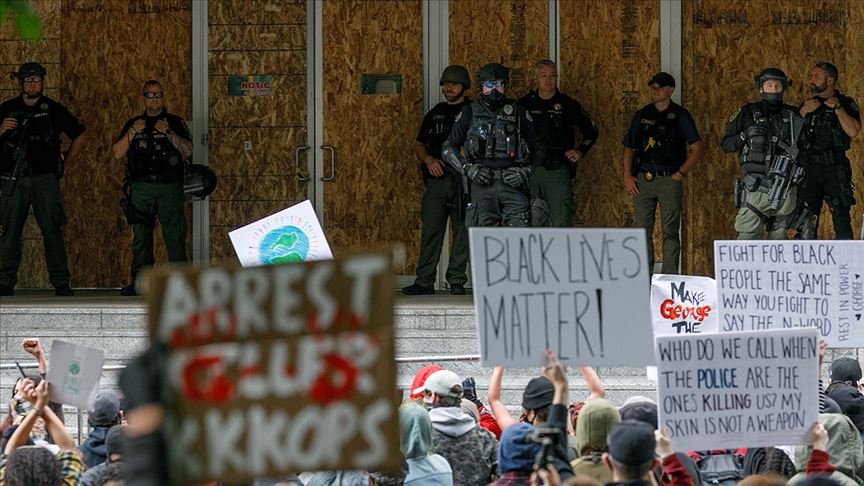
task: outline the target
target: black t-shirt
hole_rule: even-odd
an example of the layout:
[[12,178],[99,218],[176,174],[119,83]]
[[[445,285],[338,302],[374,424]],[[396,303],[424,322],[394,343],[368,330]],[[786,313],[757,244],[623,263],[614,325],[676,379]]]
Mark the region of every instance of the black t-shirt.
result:
[[[542,99],[535,90],[518,100],[530,113],[540,133],[541,140],[546,150],[546,160],[561,163],[568,163],[563,154],[568,150],[575,149],[580,151],[584,157],[596,141],[599,133],[589,114],[584,110],[579,102],[556,89],[555,95],[548,99]],[[575,132],[574,128],[578,128],[583,139],[579,147],[575,147]]]
[[146,122],[146,128],[135,135],[135,138],[146,136],[148,131],[152,132],[159,133],[155,128],[155,124],[161,119],[165,119],[169,125],[169,129],[181,138],[191,141],[191,137],[187,125],[181,117],[174,115],[164,110],[158,116],[149,116],[146,112],[130,119],[126,122],[116,138],[115,143],[122,138],[137,120],[142,119]]
[[3,148],[0,152],[0,172],[7,173],[12,172],[15,161],[13,152],[6,147],[6,143],[10,142],[20,147],[20,137],[26,121],[27,145],[25,160],[29,170],[25,173],[35,175],[56,172],[60,153],[60,133],[64,134],[71,140],[78,138],[85,130],[84,124],[62,104],[44,95],[37,100],[34,106],[27,106],[21,96],[10,99],[0,104],[0,121],[9,117],[17,118],[19,124],[16,129],[6,132],[0,139]]
[[436,158],[440,158],[442,145],[449,134],[456,117],[461,111],[464,106],[472,101],[468,99],[464,99],[463,101],[455,104],[450,104],[446,102],[439,103],[430,110],[424,117],[416,138],[417,141],[425,145],[430,155]]
[[[659,112],[653,103],[642,108],[632,119],[622,142],[625,147],[633,149],[639,149],[642,145],[640,125],[641,118],[652,119],[656,119],[669,109]],[[678,130],[682,135],[687,144],[691,145],[701,140],[698,130],[692,117],[688,110],[681,106],[681,113],[678,119]]]

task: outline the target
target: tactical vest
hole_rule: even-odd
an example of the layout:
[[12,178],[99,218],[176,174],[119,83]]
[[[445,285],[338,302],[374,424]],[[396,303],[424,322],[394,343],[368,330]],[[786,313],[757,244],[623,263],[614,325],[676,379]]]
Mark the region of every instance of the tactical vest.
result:
[[806,115],[807,149],[808,152],[814,154],[830,152],[846,152],[850,147],[851,143],[851,139],[845,132],[839,122],[837,115],[823,103],[815,110]]
[[[10,117],[17,119],[20,128],[25,118],[29,117],[27,131],[27,151],[25,158],[27,165],[24,175],[32,175],[55,172],[60,153],[59,139],[52,123],[50,113],[50,105],[43,100],[38,103],[33,111],[25,111],[10,113]],[[8,173],[13,170],[12,163],[14,156],[13,151],[4,142],[3,147],[3,162],[2,173]],[[18,139],[19,135],[13,132],[11,140],[19,144],[24,141]]]
[[791,144],[791,120],[794,113],[790,109],[784,108],[775,114],[769,116],[764,113],[760,104],[752,103],[747,105],[751,113],[753,125],[760,123],[767,123],[770,128],[769,134],[752,137],[747,140],[740,154],[740,163],[745,174],[762,175],[767,175],[771,158],[785,151],[778,145],[781,141],[787,144]]
[[683,134],[679,128],[680,118],[683,112],[683,108],[675,103],[670,103],[668,109],[663,112],[657,112],[656,109],[648,110],[644,108],[640,110],[639,131],[640,146],[637,152],[639,165],[641,169],[656,170],[673,170],[679,168],[686,159],[686,141]]
[[174,182],[182,179],[183,173],[182,155],[168,139],[166,134],[161,133],[150,125],[135,135],[130,144],[127,154],[127,160],[129,175],[132,181],[155,182]]
[[504,168],[523,165],[527,164],[528,151],[526,143],[521,136],[521,123],[515,102],[508,100],[501,108],[494,112],[490,111],[480,102],[472,102],[472,118],[465,144],[465,150],[471,160],[495,168]]
[[455,121],[455,114],[451,115],[446,113],[437,113],[432,116],[432,125],[427,133],[426,144],[427,153],[436,158],[441,158],[441,150],[443,143],[447,138]]

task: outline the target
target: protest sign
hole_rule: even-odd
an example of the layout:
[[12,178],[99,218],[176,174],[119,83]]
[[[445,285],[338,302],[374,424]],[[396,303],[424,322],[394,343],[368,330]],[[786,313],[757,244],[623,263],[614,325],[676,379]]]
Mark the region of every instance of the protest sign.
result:
[[104,350],[55,339],[52,343],[49,359],[50,366],[47,373],[47,379],[51,383],[50,392],[50,398],[53,402],[73,405],[81,409],[87,410],[92,406],[95,399],[95,392],[101,376],[104,359]]
[[818,418],[818,332],[813,328],[746,332],[657,336],[656,341],[658,376],[658,413],[660,426],[669,428],[674,451],[728,449],[805,444],[809,443],[809,429]]
[[652,278],[651,291],[651,312],[655,336],[664,335],[707,333],[717,332],[717,298],[716,283],[713,278],[695,276],[655,274]]
[[645,234],[642,229],[585,229],[491,228],[471,228],[469,232],[475,309],[483,365],[533,367],[545,362],[545,349],[553,350],[563,363],[570,365],[641,365],[653,363],[652,339]]
[[230,232],[229,237],[240,262],[243,267],[307,261],[327,260],[332,258],[332,253],[310,200],[306,200],[300,203]]
[[389,255],[365,254],[333,261],[266,266],[232,270],[217,267],[157,273],[151,278],[149,308],[151,338],[168,347],[164,380],[167,430],[174,431],[168,443],[172,478],[183,484],[216,480],[230,483],[300,471],[387,468],[400,464],[393,335],[393,269]]
[[864,347],[864,241],[815,241],[715,241],[714,251],[715,269],[720,310],[719,327],[722,332],[733,331],[815,327],[831,347]]

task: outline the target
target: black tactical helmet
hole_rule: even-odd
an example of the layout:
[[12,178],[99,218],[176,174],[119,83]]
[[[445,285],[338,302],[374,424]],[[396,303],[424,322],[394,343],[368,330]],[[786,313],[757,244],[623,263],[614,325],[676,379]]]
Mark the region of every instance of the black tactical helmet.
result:
[[23,81],[27,77],[38,75],[44,78],[47,72],[43,65],[39,63],[35,62],[28,62],[21,65],[17,73],[17,77],[19,81]]
[[455,83],[459,83],[463,85],[465,89],[470,89],[470,79],[468,71],[464,66],[458,65],[450,65],[444,69],[441,76],[439,85],[442,86],[446,82]]
[[509,69],[498,63],[490,63],[483,66],[478,72],[477,79],[479,83],[500,79],[505,81],[509,80]]
[[777,80],[781,82],[784,92],[787,91],[791,83],[791,80],[787,78],[784,72],[778,68],[765,68],[754,78],[756,89],[761,89],[765,81],[770,80]]
[[190,164],[185,167],[183,188],[185,194],[200,198],[204,198],[211,194],[215,189],[217,185],[217,178],[214,172],[207,166],[199,164]]

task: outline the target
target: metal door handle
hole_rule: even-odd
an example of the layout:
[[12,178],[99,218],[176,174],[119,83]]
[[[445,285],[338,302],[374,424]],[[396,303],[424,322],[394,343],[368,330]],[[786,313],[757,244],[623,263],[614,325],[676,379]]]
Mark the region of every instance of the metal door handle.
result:
[[301,152],[307,151],[310,147],[306,145],[296,147],[294,156],[293,165],[295,175],[299,181],[307,181],[311,179],[308,170],[300,167],[299,161]]
[[321,149],[330,151],[330,171],[331,173],[329,177],[327,176],[321,177],[320,181],[330,181],[334,180],[335,176],[335,150],[332,146],[326,145],[322,145]]

